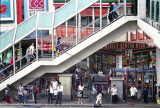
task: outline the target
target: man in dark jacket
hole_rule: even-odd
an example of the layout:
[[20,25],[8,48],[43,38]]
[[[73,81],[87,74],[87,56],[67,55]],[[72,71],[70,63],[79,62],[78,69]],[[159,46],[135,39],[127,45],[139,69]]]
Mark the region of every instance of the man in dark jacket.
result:
[[146,87],[144,89],[144,103],[148,104],[148,94],[149,88],[146,84]]
[[112,22],[113,20],[113,6],[111,2],[109,4],[110,6],[109,11],[109,15],[108,18],[109,16],[109,21]]

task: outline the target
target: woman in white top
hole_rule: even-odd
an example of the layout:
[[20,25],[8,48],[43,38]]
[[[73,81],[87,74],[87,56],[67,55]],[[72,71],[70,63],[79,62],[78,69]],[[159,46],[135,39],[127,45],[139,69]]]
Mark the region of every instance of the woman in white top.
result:
[[83,94],[84,86],[82,81],[78,87],[78,94],[81,94],[81,97],[78,97],[78,103],[79,105],[81,101],[81,104],[83,104],[82,100],[83,102]]
[[116,85],[113,85],[113,88],[111,89],[112,101],[113,104],[116,104],[117,100],[117,96],[118,94]]

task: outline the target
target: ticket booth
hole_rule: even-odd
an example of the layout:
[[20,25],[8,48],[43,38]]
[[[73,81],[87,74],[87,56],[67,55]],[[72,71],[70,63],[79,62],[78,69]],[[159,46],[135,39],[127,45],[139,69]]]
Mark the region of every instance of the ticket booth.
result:
[[146,84],[147,85],[149,86],[149,91],[148,96],[149,100],[153,101],[154,93],[154,70],[142,70],[142,77],[143,75],[142,79],[143,83],[142,81],[143,91]]

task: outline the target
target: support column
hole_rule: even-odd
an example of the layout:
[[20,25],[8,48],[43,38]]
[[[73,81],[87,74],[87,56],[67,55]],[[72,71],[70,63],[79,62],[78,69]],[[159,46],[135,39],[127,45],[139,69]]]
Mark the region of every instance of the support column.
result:
[[138,2],[138,18],[143,19],[147,18],[146,17],[146,0],[137,0]]
[[[92,7],[92,22],[96,21],[95,20],[95,14],[94,7]],[[95,23],[93,23],[92,25],[93,29],[93,33],[95,30]]]
[[21,40],[19,43],[19,47],[20,59],[20,70],[22,66],[22,61],[21,63],[22,59],[21,61],[22,57],[21,52]]
[[68,37],[68,21],[65,22],[66,32],[66,37]]
[[43,57],[43,38],[42,31],[40,29],[41,39],[41,57]]
[[156,72],[157,80],[156,78],[157,82],[157,99],[159,94],[158,93],[159,90],[158,90],[160,86],[160,79],[159,81],[160,77],[160,58],[159,60],[160,56],[160,50],[157,46],[156,49]]
[[76,46],[78,43],[78,28],[77,30],[78,26],[78,13],[77,15],[78,7],[78,0],[76,0]]
[[38,35],[38,30],[36,28],[36,59],[38,62],[38,36],[37,33]]
[[79,12],[78,17],[78,40],[82,39],[81,38],[81,14]]
[[100,30],[102,30],[102,0],[100,0]]
[[123,8],[124,14],[126,17],[126,0],[123,0]]

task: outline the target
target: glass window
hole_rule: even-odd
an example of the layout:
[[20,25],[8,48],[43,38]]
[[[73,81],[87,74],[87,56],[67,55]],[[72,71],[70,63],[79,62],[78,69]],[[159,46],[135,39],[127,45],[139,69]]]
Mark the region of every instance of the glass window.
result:
[[82,16],[81,19],[81,26],[86,26],[87,24],[87,16]]
[[[95,27],[100,27],[100,20],[95,23]],[[101,17],[99,17],[99,16],[95,16],[95,20]]]
[[75,17],[73,17],[69,20],[68,21],[68,25],[71,26],[75,26]]

